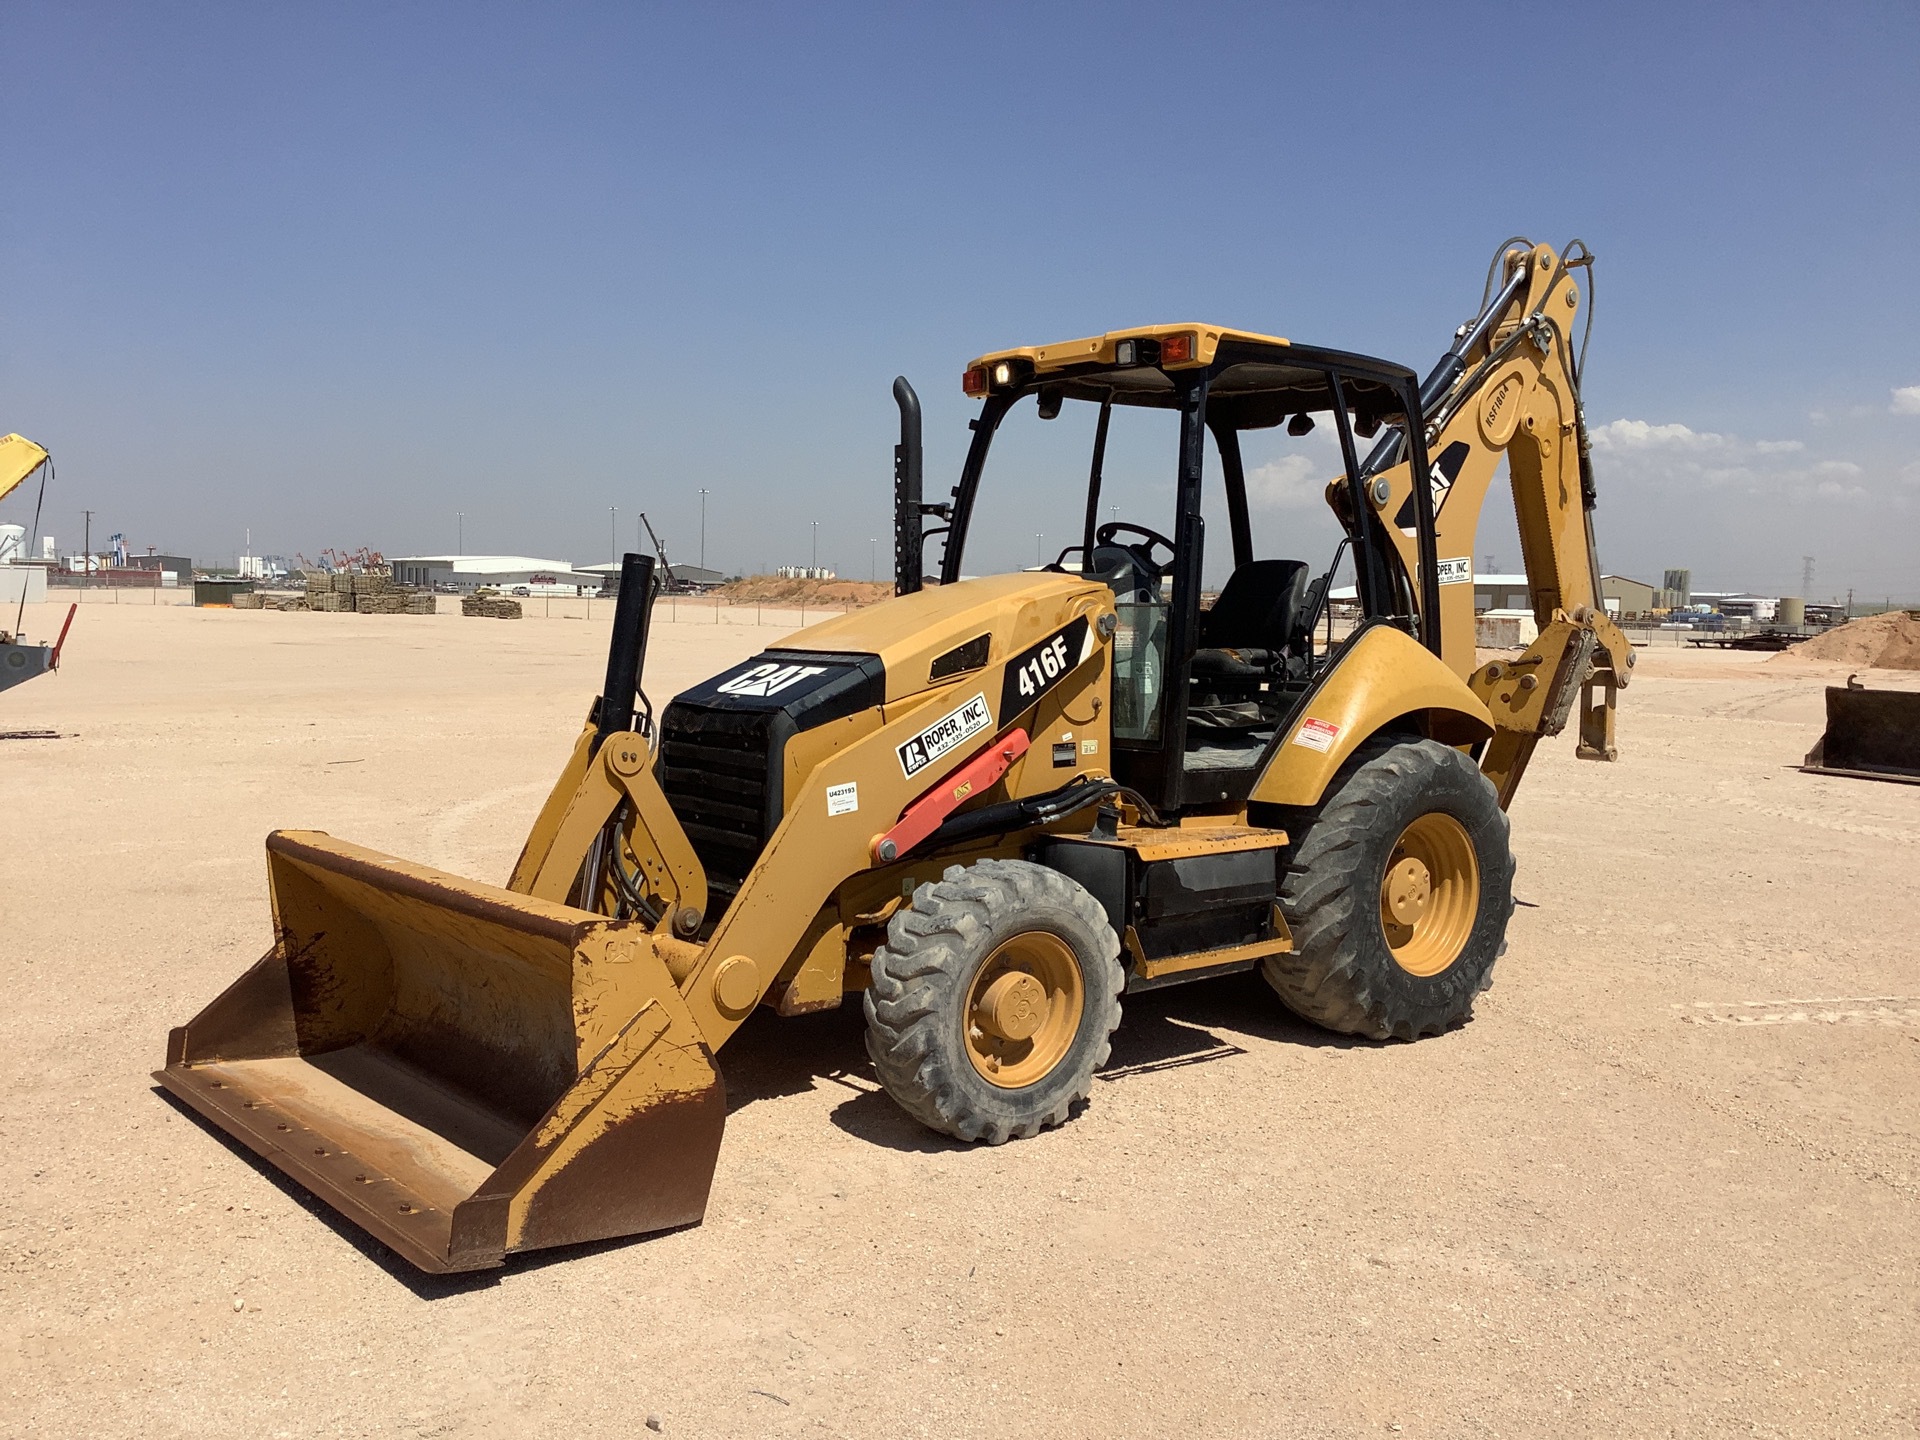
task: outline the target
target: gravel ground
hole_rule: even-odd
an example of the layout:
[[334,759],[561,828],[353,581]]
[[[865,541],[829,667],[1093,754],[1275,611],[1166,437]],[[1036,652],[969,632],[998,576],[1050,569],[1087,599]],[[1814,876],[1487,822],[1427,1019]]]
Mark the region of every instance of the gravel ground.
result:
[[[1576,764],[1569,735],[1541,751],[1514,807],[1521,905],[1493,988],[1470,1026],[1416,1045],[1351,1043],[1292,1020],[1252,976],[1185,987],[1133,1001],[1089,1108],[1064,1130],[994,1150],[950,1144],[907,1121],[871,1080],[856,1007],[799,1021],[758,1016],[722,1054],[733,1112],[703,1227],[532,1258],[480,1278],[425,1280],[161,1098],[149,1082],[166,1037],[266,947],[262,835],[276,825],[317,828],[458,872],[501,879],[597,685],[605,619],[502,621],[83,607],[61,673],[0,696],[4,728],[55,727],[62,739],[0,741],[7,842],[1,891],[0,1433],[73,1436],[647,1436],[650,1417],[667,1436],[1903,1434],[1920,1429],[1917,1291],[1920,1100],[1920,788],[1808,776],[1791,769],[1821,729],[1821,686],[1843,672],[1746,656],[1650,652],[1623,703],[1619,765]],[[650,673],[662,697],[782,633],[749,625],[660,623]]]

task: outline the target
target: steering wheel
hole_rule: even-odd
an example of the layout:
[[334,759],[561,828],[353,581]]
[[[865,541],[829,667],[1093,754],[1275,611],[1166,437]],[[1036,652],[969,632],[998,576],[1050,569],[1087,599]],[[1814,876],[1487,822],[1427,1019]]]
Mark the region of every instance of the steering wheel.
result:
[[[1101,525],[1096,531],[1096,541],[1103,545],[1114,545],[1116,535],[1125,532],[1141,537],[1145,544],[1122,546],[1134,554],[1158,576],[1167,572],[1177,552],[1173,542],[1162,534],[1147,527],[1127,522],[1114,521]],[[1167,553],[1165,562],[1155,562],[1152,552],[1155,546],[1163,547]]]

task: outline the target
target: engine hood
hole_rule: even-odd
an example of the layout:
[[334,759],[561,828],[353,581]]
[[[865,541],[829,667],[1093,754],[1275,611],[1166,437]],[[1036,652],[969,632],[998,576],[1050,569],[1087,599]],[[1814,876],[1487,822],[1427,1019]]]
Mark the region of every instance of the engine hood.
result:
[[1113,593],[1102,583],[1076,576],[1042,572],[1026,572],[977,578],[897,597],[808,626],[768,648],[769,657],[783,651],[878,656],[884,666],[887,701],[900,700],[1007,659],[1078,615],[1092,616],[1113,607]]

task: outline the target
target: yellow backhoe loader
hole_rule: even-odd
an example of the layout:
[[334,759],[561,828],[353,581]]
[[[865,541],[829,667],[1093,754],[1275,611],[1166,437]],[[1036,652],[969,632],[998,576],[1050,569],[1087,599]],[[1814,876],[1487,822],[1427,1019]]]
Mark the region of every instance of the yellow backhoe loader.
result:
[[[29,642],[19,630],[28,591],[24,579],[11,630],[6,625],[4,615],[0,615],[0,692],[57,669],[66,634],[78,607],[71,605],[57,640],[52,644]],[[0,501],[5,499],[37,471],[52,469],[48,451],[20,434],[0,435]],[[10,561],[22,560],[25,555],[8,555]],[[34,528],[37,532],[39,513],[36,507]]]
[[[794,1016],[862,994],[874,1070],[902,1107],[936,1131],[994,1144],[1062,1123],[1087,1096],[1128,993],[1256,967],[1299,1015],[1345,1034],[1410,1040],[1460,1023],[1488,981],[1513,905],[1506,807],[1536,745],[1577,711],[1581,755],[1611,759],[1614,699],[1633,657],[1599,605],[1576,327],[1587,255],[1511,241],[1499,251],[1480,310],[1426,381],[1394,363],[1201,323],[1154,326],[984,355],[964,370],[964,391],[981,401],[964,467],[948,501],[922,501],[919,401],[896,381],[896,598],[807,628],[654,710],[639,687],[652,587],[650,560],[626,558],[604,686],[504,888],[459,878],[308,831],[267,838],[275,939],[262,960],[171,1038],[160,1085],[424,1270],[473,1270],[516,1252],[696,1223],[703,1214],[727,1107],[715,1054],[758,1006]],[[968,534],[996,432],[1029,397],[1040,420],[1088,406],[1095,437],[1080,540],[1043,571],[962,578]],[[1254,551],[1240,437],[1284,424],[1295,436],[1330,424],[1342,461],[1325,494],[1347,535],[1328,570]],[[1502,455],[1509,467],[1540,638],[1518,657],[1476,663],[1471,560],[1480,505]],[[1171,532],[1100,516],[1107,431],[1116,407],[1167,413],[1174,449]],[[1224,588],[1203,607],[1207,451],[1229,521]],[[1351,628],[1335,636],[1329,591],[1348,551],[1356,584]],[[944,536],[936,585],[922,583],[924,541]]]

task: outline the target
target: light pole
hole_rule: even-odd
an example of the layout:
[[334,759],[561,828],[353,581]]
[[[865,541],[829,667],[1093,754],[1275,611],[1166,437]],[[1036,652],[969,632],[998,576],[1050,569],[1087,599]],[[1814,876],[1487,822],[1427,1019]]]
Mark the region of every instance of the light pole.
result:
[[877,537],[870,537],[870,581],[877,581]]
[[1044,556],[1042,542],[1044,538],[1042,532],[1036,532],[1035,536],[1036,542],[1036,565],[1044,564]]
[[706,498],[709,491],[703,487],[699,492],[701,503],[700,536],[700,568],[705,569],[705,539],[706,517]]
[[83,588],[90,587],[91,563],[90,540],[90,527],[93,510],[84,510],[83,555],[82,554],[83,575],[82,584]]
[[457,512],[457,555],[464,555],[464,512]]
[[610,561],[618,564],[617,531],[617,506],[610,506]]
[[818,554],[817,543],[819,522],[815,520],[810,522],[812,530],[812,564],[811,569],[815,572],[810,578],[818,578]]

